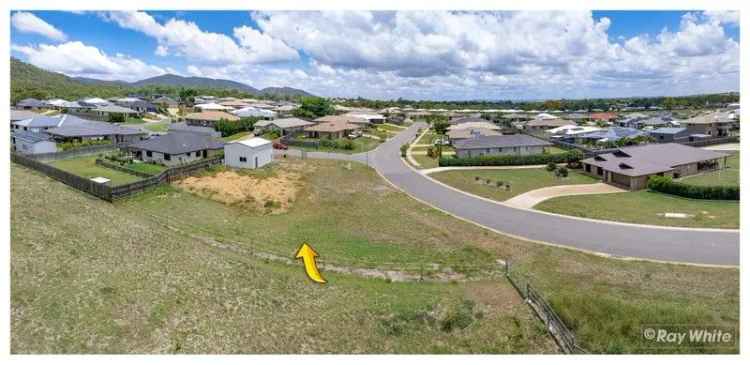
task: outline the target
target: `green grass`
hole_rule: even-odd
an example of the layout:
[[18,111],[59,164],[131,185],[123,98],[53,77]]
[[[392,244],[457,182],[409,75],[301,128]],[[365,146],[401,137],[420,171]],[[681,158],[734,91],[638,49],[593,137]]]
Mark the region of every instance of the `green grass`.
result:
[[152,132],[167,132],[170,122],[168,121],[161,121],[163,122],[145,123],[144,128]]
[[739,152],[727,158],[726,168],[711,172],[692,176],[688,176],[681,179],[679,181],[693,185],[710,186],[739,186],[740,164],[740,159]]
[[[533,169],[485,170],[465,170],[447,171],[431,174],[432,177],[444,183],[460,190],[469,192],[480,196],[499,201],[503,201],[532,190],[550,186],[580,184],[591,184],[599,181],[593,178],[570,170],[567,178],[558,178],[552,173],[543,168]],[[501,182],[505,185],[510,184],[511,189],[507,190],[503,187],[497,187],[496,182]],[[490,180],[489,185],[486,180]]]
[[[367,167],[341,162],[304,160],[305,171],[298,199],[287,214],[264,215],[209,201],[173,188],[164,188],[114,204],[107,204],[17,165],[11,167],[11,349],[14,353],[43,352],[175,352],[199,353],[268,352],[422,353],[467,352],[548,352],[549,340],[504,280],[448,283],[390,283],[323,271],[330,284],[318,287],[303,279],[302,269],[257,260],[237,251],[207,245],[196,237],[209,237],[250,250],[274,251],[290,257],[301,240],[310,240],[323,262],[357,260],[363,265],[387,266],[392,261],[405,268],[424,261],[452,261],[460,272],[497,259],[510,260],[515,276],[529,279],[575,331],[578,343],[592,353],[648,352],[736,352],[740,349],[654,348],[641,340],[640,328],[644,325],[697,324],[739,326],[739,270],[617,260],[530,242],[497,234],[429,208],[393,189]],[[482,309],[481,315],[464,302],[468,299]],[[460,325],[448,333],[441,329],[448,323]],[[157,224],[167,218],[172,230]]]
[[545,150],[547,153],[554,154],[564,153],[569,151],[558,147],[553,146],[551,147],[545,147]]
[[437,136],[433,130],[429,130],[428,132],[423,135],[417,140],[416,144],[432,144],[432,142]]
[[425,169],[438,167],[438,159],[429,157],[426,155],[412,155],[413,159],[421,165],[419,166],[414,166],[420,169]]
[[[560,197],[544,201],[537,205],[535,209],[556,213],[582,217],[634,223],[673,226],[715,228],[739,228],[739,202],[688,199],[650,191],[638,191],[619,193],[595,195]],[[684,213],[695,216],[691,218],[666,218],[659,215],[667,212],[672,213]]]
[[152,175],[156,175],[160,173],[166,169],[166,167],[161,165],[156,164],[139,162],[137,163],[129,163],[124,166],[133,170]]
[[86,156],[75,158],[53,161],[48,164],[58,168],[85,178],[104,177],[112,180],[108,183],[113,186],[127,184],[142,179],[134,175],[100,166],[95,164],[96,156]]
[[252,132],[245,131],[244,132],[240,132],[229,136],[223,137],[220,139],[225,142],[229,142],[242,139],[250,135],[251,133]]
[[[11,352],[15,354],[36,353],[218,353],[539,353],[556,352],[554,343],[511,286],[504,279],[451,283],[410,282],[402,283],[323,271],[328,285],[312,284],[304,275],[301,265],[283,265],[207,244],[197,238],[163,227],[136,209],[95,200],[35,172],[13,165],[11,203]],[[149,197],[145,200],[165,200],[167,207],[184,194],[173,192]],[[210,216],[214,208],[202,213],[200,202],[181,214]],[[323,257],[329,254],[317,246]]]
[[131,117],[127,117],[124,123],[125,124],[142,124],[146,123],[143,119],[139,118]]
[[[315,147],[294,146],[291,148],[310,151],[333,152],[351,154],[359,153],[373,150],[383,142],[371,138],[363,137],[352,139],[354,145],[354,149],[348,150],[338,148],[324,147],[315,148]],[[314,141],[317,139],[306,139],[309,140]]]

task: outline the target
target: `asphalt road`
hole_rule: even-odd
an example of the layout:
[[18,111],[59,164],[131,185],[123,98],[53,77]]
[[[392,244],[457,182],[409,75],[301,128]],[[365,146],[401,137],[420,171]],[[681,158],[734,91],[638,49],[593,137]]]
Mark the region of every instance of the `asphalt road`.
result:
[[[446,187],[431,180],[407,166],[400,158],[400,146],[413,138],[418,128],[427,126],[422,123],[417,123],[381,145],[365,159],[383,176],[393,184],[414,197],[452,214],[507,234],[538,241],[622,257],[712,265],[739,265],[739,233],[735,231],[715,231],[672,228],[658,228],[612,223],[590,221],[551,215],[532,211],[513,208],[474,197]],[[358,154],[347,158],[362,161],[364,154]],[[312,158],[325,156],[308,156]]]

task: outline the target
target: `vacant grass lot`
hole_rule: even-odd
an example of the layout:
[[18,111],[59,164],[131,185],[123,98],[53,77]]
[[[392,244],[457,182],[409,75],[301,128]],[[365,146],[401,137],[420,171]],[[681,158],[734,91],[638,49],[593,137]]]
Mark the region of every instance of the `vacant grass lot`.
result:
[[[539,210],[581,217],[646,224],[672,226],[717,228],[739,228],[739,202],[733,201],[719,201],[690,199],[649,191],[619,193],[594,195],[559,197],[544,201],[534,207]],[[694,216],[687,218],[664,218],[663,213],[684,213]]]
[[738,152],[730,157],[727,158],[727,168],[708,173],[685,177],[679,180],[682,182],[694,185],[711,186],[715,186],[719,185],[724,186],[739,186],[740,160],[740,156]]
[[[372,150],[379,146],[382,141],[377,140],[370,138],[364,137],[361,137],[350,140],[354,143],[354,149],[350,150],[341,149],[337,148],[325,147],[322,146],[318,148],[313,147],[293,146],[290,148],[312,151],[332,152],[352,154],[364,152]],[[311,140],[316,140],[314,139],[308,139]]]
[[[555,345],[512,288],[503,279],[460,283],[400,283],[325,272],[329,284],[322,287],[305,279],[302,267],[267,262],[204,244],[200,240],[162,227],[140,212],[94,199],[34,172],[14,165],[12,169],[11,272],[11,353],[455,353],[493,353],[556,352]],[[196,206],[183,214],[211,215]],[[173,200],[155,195],[149,199]]]
[[135,162],[124,165],[128,168],[137,171],[151,175],[156,175],[164,171],[166,167],[161,165],[149,163],[139,162]]
[[157,122],[149,122],[144,124],[143,127],[148,130],[152,132],[167,132],[170,123],[169,119],[165,121]]
[[[261,262],[195,242],[195,234],[291,256],[300,240],[310,240],[324,261],[361,260],[361,265],[387,266],[389,261],[408,268],[422,262],[452,262],[457,271],[471,271],[471,266],[509,258],[513,271],[539,288],[574,331],[580,344],[591,352],[735,352],[739,349],[656,349],[641,339],[640,325],[706,324],[738,326],[739,320],[739,270],[616,260],[533,243],[496,234],[426,207],[394,190],[373,171],[359,165],[326,161],[304,160],[312,169],[303,177],[304,185],[287,214],[269,215],[220,204],[173,189],[163,189],[111,206],[13,164],[11,186],[12,216],[12,352],[127,352],[532,352],[549,351],[549,345],[536,326],[512,303],[517,300],[505,284],[427,284],[389,283],[324,272],[330,283],[320,288],[301,280],[302,269]],[[479,314],[460,302],[469,299],[479,307],[493,303],[502,315],[491,321],[493,309]],[[179,226],[183,234],[163,229],[157,222],[168,218],[171,226]],[[460,324],[464,330],[442,331]]]
[[[460,190],[498,201],[503,201],[532,190],[550,186],[580,184],[592,184],[599,181],[589,176],[570,171],[567,178],[556,178],[554,173],[541,168],[537,169],[480,170],[460,170],[439,172],[429,175],[437,180]],[[503,185],[510,184],[510,190],[496,185],[501,181]]]
[[137,176],[115,170],[100,166],[95,164],[96,156],[85,156],[75,158],[52,161],[49,164],[58,168],[85,178],[104,177],[112,180],[108,183],[113,186],[125,184],[137,181],[141,179]]

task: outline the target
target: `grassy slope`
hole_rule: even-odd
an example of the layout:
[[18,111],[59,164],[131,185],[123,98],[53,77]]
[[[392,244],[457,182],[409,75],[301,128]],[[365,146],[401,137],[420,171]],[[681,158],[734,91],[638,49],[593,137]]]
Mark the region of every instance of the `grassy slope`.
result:
[[84,157],[80,157],[49,162],[51,165],[61,169],[86,178],[103,177],[110,179],[110,184],[111,186],[126,184],[140,180],[139,177],[126,173],[111,169],[96,165],[95,162],[96,156],[86,156]]
[[[431,175],[435,179],[464,191],[499,201],[503,201],[520,194],[533,190],[549,186],[579,184],[590,184],[598,182],[596,179],[570,171],[567,178],[556,178],[552,172],[547,171],[543,168],[537,169],[493,170],[467,170],[439,172]],[[507,191],[503,188],[499,188],[494,184],[498,181],[511,184],[511,190]],[[479,177],[481,182],[476,181],[474,177]],[[486,184],[487,179],[491,180],[491,184]]]
[[[231,237],[249,246],[290,254],[301,239],[312,237],[324,260],[402,261],[424,257],[432,262],[436,252],[455,262],[483,263],[496,258],[511,259],[513,271],[532,280],[573,328],[581,344],[591,352],[653,352],[640,338],[639,325],[685,323],[739,325],[739,283],[738,270],[614,260],[558,248],[545,246],[498,235],[430,209],[390,189],[373,171],[353,163],[351,172],[332,162],[305,160],[320,166],[305,179],[306,186],[291,212],[283,216],[254,216],[173,190],[157,192],[111,207],[14,166],[12,175],[13,287],[39,291],[27,295],[14,292],[13,305],[24,304],[28,306],[14,311],[14,335],[23,336],[20,345],[37,337],[38,327],[65,328],[61,320],[45,319],[38,306],[53,306],[53,299],[41,300],[34,297],[57,282],[40,287],[26,283],[28,273],[42,277],[61,265],[69,271],[77,263],[60,254],[71,244],[71,254],[88,255],[77,262],[100,257],[99,250],[120,250],[104,256],[117,263],[124,258],[145,262],[127,264],[138,268],[139,278],[149,275],[168,280],[158,288],[165,294],[184,291],[201,295],[179,309],[194,307],[209,309],[189,312],[193,316],[219,309],[203,304],[218,291],[213,275],[223,275],[221,298],[234,298],[226,294],[238,288],[235,266],[205,256],[202,249],[188,249],[193,243],[180,236],[181,247],[172,239],[140,240],[148,230],[161,236],[167,234],[152,224],[151,213],[175,217],[170,223],[193,228],[204,236]],[[355,324],[348,320],[357,313],[370,313],[346,304],[355,296],[340,296],[342,309],[336,312],[322,296],[316,308],[329,308],[331,317],[343,313],[340,326],[333,319],[313,331],[327,335],[320,327],[339,332],[347,342],[336,349],[367,348],[375,352],[384,347],[379,341],[365,342],[354,326],[368,333],[377,328],[368,321]],[[56,275],[56,280],[65,280],[66,292],[96,294],[93,281],[83,281]],[[124,222],[108,225],[86,224],[83,242],[77,239],[77,231],[89,215],[108,223],[116,217],[137,221],[135,225]],[[40,226],[37,222],[56,223],[60,218],[50,219],[72,205],[74,215],[61,224],[79,224],[60,233],[57,226]],[[277,333],[276,350],[292,331],[273,323],[252,325],[264,329],[262,334]],[[433,344],[448,346],[471,346],[460,339],[439,338],[414,351],[438,351]],[[191,332],[181,327],[180,316],[169,309],[170,321],[189,338],[197,338],[204,331]],[[276,308],[295,308],[275,286],[270,287],[278,301]],[[150,296],[134,303],[144,306],[158,302],[150,287],[136,290]],[[225,313],[232,314],[216,326],[234,326],[238,309],[230,306]],[[413,336],[434,337],[432,332],[408,325]],[[390,349],[402,352],[410,342],[398,337]],[[51,199],[30,199],[51,184]],[[285,281],[291,295],[299,288],[295,277]],[[294,321],[295,332],[313,332],[309,328]],[[199,270],[189,269],[194,259],[206,265]],[[156,259],[180,262],[166,266],[151,262]],[[215,337],[209,336],[201,348],[213,347]],[[133,287],[153,282],[141,278],[132,283]],[[21,248],[32,250],[35,255],[17,254]],[[150,309],[128,310],[146,316]],[[394,318],[415,317],[415,310]],[[311,351],[321,351],[322,345],[304,347]],[[52,294],[54,298],[71,300],[62,293]],[[274,278],[269,272],[261,271],[257,276]],[[492,342],[500,332],[495,332],[486,336]],[[64,346],[57,340],[43,346]],[[264,265],[252,265],[248,270],[261,270]],[[362,296],[362,302],[371,303],[372,296]],[[116,245],[101,245],[115,237]],[[406,289],[395,296],[412,296]],[[259,345],[245,346],[246,351],[254,351]],[[265,298],[258,289],[255,301]],[[44,243],[63,240],[67,245]],[[238,341],[230,330],[228,340]],[[35,201],[45,201],[45,207],[35,205]],[[153,340],[144,335],[143,344]],[[234,348],[234,341],[222,348]],[[82,243],[92,247],[78,249]],[[177,277],[184,282],[173,285]]]
[[[398,283],[326,273],[329,284],[321,287],[306,280],[300,267],[265,262],[205,245],[195,239],[163,228],[138,212],[90,198],[48,178],[14,165],[12,171],[11,352],[16,353],[287,353],[333,352],[341,353],[550,352],[556,348],[509,285],[501,280],[454,284]],[[209,215],[194,209],[184,214]],[[464,303],[475,303],[472,309]]]
[[[674,226],[722,228],[739,228],[739,202],[702,200],[689,199],[648,191],[639,191],[610,194],[561,197],[544,201],[537,205],[535,209],[562,214],[591,218],[637,223]],[[693,214],[693,218],[666,218],[658,215],[667,212]]]
[[739,186],[740,159],[739,152],[727,158],[727,168],[708,173],[686,177],[679,180],[682,182],[694,185],[713,186],[719,185],[728,186]]

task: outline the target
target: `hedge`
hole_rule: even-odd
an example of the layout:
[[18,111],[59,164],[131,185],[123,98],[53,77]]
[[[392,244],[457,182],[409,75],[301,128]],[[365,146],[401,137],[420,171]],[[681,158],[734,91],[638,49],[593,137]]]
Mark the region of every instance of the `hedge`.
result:
[[726,200],[740,200],[740,190],[739,186],[704,186],[692,185],[680,182],[674,182],[670,177],[654,176],[649,179],[648,186],[650,190],[683,197],[695,199]]
[[474,157],[441,157],[439,161],[439,166],[495,166],[518,165],[544,165],[550,163],[563,163],[579,161],[582,157],[582,153],[576,149],[562,153],[552,154],[518,155],[489,155]]

